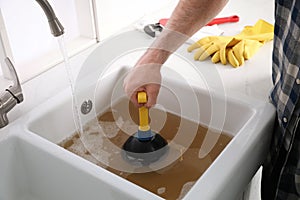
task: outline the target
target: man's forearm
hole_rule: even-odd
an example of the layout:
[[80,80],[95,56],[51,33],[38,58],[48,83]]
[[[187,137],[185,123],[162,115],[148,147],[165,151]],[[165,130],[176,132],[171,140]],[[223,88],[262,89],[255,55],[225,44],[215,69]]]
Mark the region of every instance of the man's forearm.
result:
[[167,23],[166,27],[155,41],[140,60],[139,64],[150,62],[155,63],[159,63],[163,64],[174,51],[179,47],[190,37],[201,28],[204,26],[221,11],[228,1],[229,0],[181,0],[176,7]]
[[228,1],[229,0],[181,0],[176,7],[167,23],[166,28],[183,34],[190,37],[191,36],[210,21],[221,11]]

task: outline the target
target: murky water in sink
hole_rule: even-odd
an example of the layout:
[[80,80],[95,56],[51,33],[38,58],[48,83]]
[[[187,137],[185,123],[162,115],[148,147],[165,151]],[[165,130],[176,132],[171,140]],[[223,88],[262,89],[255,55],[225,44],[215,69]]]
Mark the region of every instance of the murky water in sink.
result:
[[[152,111],[156,112],[155,116],[165,115],[166,120],[162,128],[159,124],[160,120],[154,119],[151,122],[152,131],[159,127],[159,132],[163,137],[169,141],[171,141],[175,136],[179,126],[183,122],[187,124],[186,132],[188,133],[188,128],[195,125],[198,126],[197,134],[191,144],[174,163],[160,170],[143,173],[130,173],[115,169],[100,162],[86,149],[80,137],[76,133],[59,144],[66,149],[114,173],[166,199],[181,199],[211,164],[231,140],[233,136],[223,133],[209,133],[212,134],[220,134],[216,143],[210,152],[204,157],[199,159],[199,151],[208,130],[204,127],[191,121],[179,117],[170,113],[165,113],[157,109],[152,108]],[[128,137],[128,132],[136,133],[138,120],[138,110],[130,103],[125,99],[124,99],[111,108],[105,113],[98,117],[98,120],[110,141],[121,148]],[[92,138],[98,134],[96,129],[90,123],[85,127],[87,135],[88,133],[91,137],[90,142],[94,142],[95,148],[97,148],[97,140]],[[121,163],[125,161],[119,155],[110,159],[112,161]],[[129,110],[129,113],[132,119],[128,119],[119,112],[125,109],[125,110]],[[106,148],[105,145],[100,148]],[[120,128],[120,123],[123,126]]]

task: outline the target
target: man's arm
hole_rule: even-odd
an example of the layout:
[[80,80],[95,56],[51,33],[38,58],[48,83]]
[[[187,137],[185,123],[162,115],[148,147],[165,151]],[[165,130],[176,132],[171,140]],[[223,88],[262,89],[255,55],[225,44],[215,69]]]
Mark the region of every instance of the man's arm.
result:
[[206,25],[210,21],[221,11],[226,4],[227,4],[228,0],[181,0],[176,7],[167,23],[167,28],[184,34],[190,37],[202,27]]
[[[143,67],[143,70],[135,70],[131,71],[136,75],[129,75],[124,82],[124,88],[126,93],[130,98],[133,103],[137,106],[139,106],[136,99],[136,95],[137,91],[146,91],[148,98],[147,107],[153,106],[156,102],[157,96],[160,88],[158,75],[161,65],[165,63],[169,56],[181,46],[184,42],[201,28],[204,26],[221,11],[228,1],[229,0],[180,0],[167,23],[166,27],[152,45],[138,61],[134,68]],[[147,81],[150,75],[154,73],[155,80],[144,84],[142,80],[146,80],[143,74],[147,75]],[[148,69],[150,73],[139,73]]]

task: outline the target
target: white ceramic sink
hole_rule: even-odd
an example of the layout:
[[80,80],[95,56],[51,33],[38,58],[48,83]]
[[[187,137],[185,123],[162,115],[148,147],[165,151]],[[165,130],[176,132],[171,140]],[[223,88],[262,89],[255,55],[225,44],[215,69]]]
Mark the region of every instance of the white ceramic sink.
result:
[[[83,160],[78,160],[61,149],[57,149],[57,146],[46,141],[29,133],[23,134],[12,134],[0,142],[0,161],[1,165],[0,176],[0,200],[37,200],[70,199],[74,200],[91,199],[136,199],[134,195],[128,195],[120,191],[125,190],[121,188],[123,180],[116,176],[111,176],[111,174],[107,174],[104,170],[98,169]],[[136,189],[133,184],[131,189]],[[74,166],[73,162],[77,163]],[[88,170],[83,172],[83,169]]]
[[[179,51],[178,57],[170,58],[167,64],[172,64],[173,68],[166,67],[163,72],[163,87],[160,92],[158,100],[159,108],[204,125],[214,130],[223,131],[233,136],[232,140],[186,195],[184,199],[188,200],[197,199],[225,199],[232,200],[237,198],[251,179],[261,164],[266,154],[273,122],[274,110],[273,106],[268,103],[255,100],[247,97],[224,94],[224,90],[212,89],[215,84],[222,84],[220,80],[208,78],[214,73],[204,68],[199,74],[198,68],[186,68],[182,71],[178,70],[185,63],[188,67],[190,56],[185,53],[185,49]],[[18,128],[24,131],[26,136],[16,136],[2,142],[0,156],[7,160],[5,170],[0,172],[7,178],[9,173],[17,177],[5,187],[18,188],[17,191],[35,195],[36,199],[82,199],[86,193],[94,197],[101,196],[101,199],[132,199],[142,197],[147,200],[161,198],[83,159],[61,148],[55,144],[74,133],[76,129],[73,116],[72,97],[68,88],[37,107],[18,121],[25,125]],[[129,67],[121,67],[120,63],[124,63],[126,59],[129,65],[134,63],[140,52],[132,51],[117,60],[114,56],[123,54],[131,49],[136,49],[141,46],[147,46],[152,41],[143,34],[138,32],[130,32],[128,35],[117,37],[100,45],[88,58],[78,76],[75,86],[75,102],[79,106],[86,100],[91,100],[94,105],[91,112],[85,115],[80,112],[75,120],[85,123],[94,118],[111,104],[124,97],[122,86],[123,75]],[[138,44],[128,44],[129,47],[119,47],[123,51],[114,53],[114,47],[119,44],[125,44],[129,37],[133,37]],[[204,147],[205,151],[209,151],[210,145]],[[64,198],[60,198],[59,194],[65,194]],[[128,57],[135,57],[128,62]],[[89,186],[84,189],[80,187],[85,185]],[[207,140],[215,139],[208,136]],[[16,150],[8,151],[9,147]],[[106,70],[103,66],[109,66]]]

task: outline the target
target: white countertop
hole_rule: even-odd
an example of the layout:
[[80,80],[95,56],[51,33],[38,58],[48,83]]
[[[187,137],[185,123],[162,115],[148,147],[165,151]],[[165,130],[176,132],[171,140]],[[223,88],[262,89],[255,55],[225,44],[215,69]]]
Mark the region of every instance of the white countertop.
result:
[[[234,68],[229,65],[213,64],[209,61],[204,61],[201,65],[208,68],[213,68],[217,70],[224,84],[220,87],[224,87],[227,93],[231,93],[242,94],[240,98],[244,98],[247,95],[260,100],[267,101],[269,93],[272,87],[271,76],[271,66],[272,42],[269,42],[259,49],[259,50],[250,60],[246,61],[244,65],[238,68]],[[9,120],[11,121],[22,115],[41,103],[69,86],[69,82],[63,62],[55,67],[35,78],[27,82],[22,85],[24,96],[24,102],[14,108],[8,115]],[[226,32],[224,33],[238,32],[246,25],[253,25],[257,20],[261,18],[269,22],[273,23],[273,1],[269,0],[260,1],[256,0],[255,2],[251,1],[230,1],[223,11],[218,15],[219,17],[233,15],[237,15],[240,17],[240,21],[236,23],[232,23],[218,26]],[[71,66],[74,67],[74,74],[76,74],[87,57],[99,44],[96,45],[75,56],[70,59]]]

